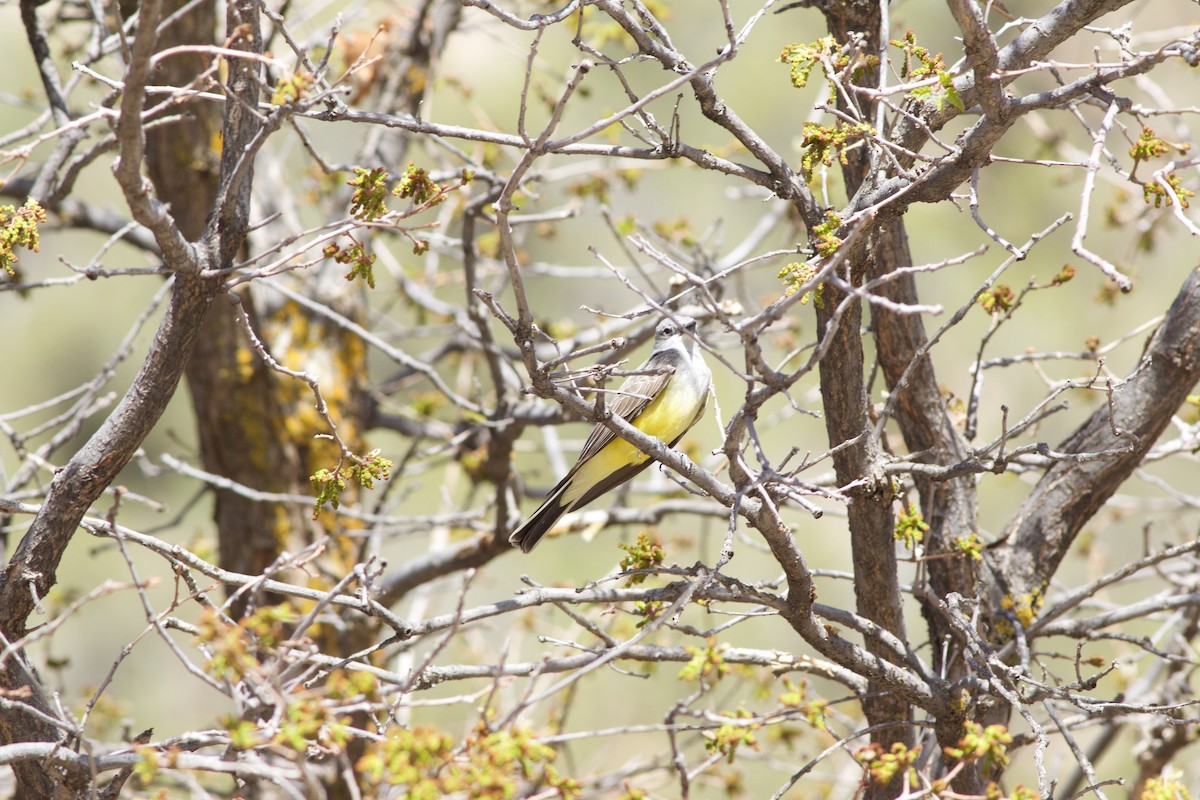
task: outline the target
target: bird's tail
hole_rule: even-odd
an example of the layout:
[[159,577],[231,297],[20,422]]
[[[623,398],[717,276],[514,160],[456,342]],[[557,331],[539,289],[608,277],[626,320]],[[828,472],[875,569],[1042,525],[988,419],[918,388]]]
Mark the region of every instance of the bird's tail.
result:
[[525,553],[529,553],[567,510],[562,501],[562,495],[573,473],[563,479],[550,493],[538,509],[518,528],[509,537],[510,544],[519,548]]

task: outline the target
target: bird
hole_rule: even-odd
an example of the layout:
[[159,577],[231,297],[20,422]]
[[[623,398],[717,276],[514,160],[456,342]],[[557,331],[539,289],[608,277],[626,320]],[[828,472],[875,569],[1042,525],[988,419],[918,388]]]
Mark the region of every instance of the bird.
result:
[[[676,315],[662,320],[656,327],[652,352],[645,363],[620,385],[610,406],[611,416],[622,418],[644,433],[655,437],[673,447],[704,414],[711,388],[711,372],[704,360],[696,334],[697,321],[691,317]],[[651,457],[617,435],[602,422],[591,431],[575,464],[551,490],[541,505],[509,537],[510,544],[528,554],[564,513],[579,509],[642,472],[653,461]]]

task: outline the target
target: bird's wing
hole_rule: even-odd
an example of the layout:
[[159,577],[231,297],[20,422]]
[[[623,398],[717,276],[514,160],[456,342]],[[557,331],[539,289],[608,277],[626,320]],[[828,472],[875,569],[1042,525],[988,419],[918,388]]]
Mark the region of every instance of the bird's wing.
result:
[[[663,389],[670,380],[676,368],[665,359],[651,359],[642,369],[649,373],[630,376],[616,392],[616,398],[609,405],[609,410],[614,417],[620,417],[629,422],[636,418]],[[601,422],[593,429],[585,443],[578,459],[577,465],[592,457],[616,438],[616,434]]]

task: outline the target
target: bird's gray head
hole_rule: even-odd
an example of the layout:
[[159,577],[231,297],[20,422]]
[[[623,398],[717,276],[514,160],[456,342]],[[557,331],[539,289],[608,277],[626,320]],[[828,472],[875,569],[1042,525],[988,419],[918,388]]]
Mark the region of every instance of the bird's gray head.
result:
[[655,342],[658,343],[679,335],[685,331],[694,335],[697,329],[697,321],[690,317],[681,315],[677,315],[673,318],[665,318],[657,325],[655,333]]
[[676,315],[672,318],[664,318],[656,327],[653,347],[653,351],[675,350],[688,355],[694,355],[696,350],[696,341],[695,336],[698,326],[697,320],[683,315]]

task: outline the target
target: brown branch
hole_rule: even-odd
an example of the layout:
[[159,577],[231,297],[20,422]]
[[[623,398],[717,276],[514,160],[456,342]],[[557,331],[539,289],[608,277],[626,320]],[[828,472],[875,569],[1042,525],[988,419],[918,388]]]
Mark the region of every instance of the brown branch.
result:
[[[1011,42],[997,53],[998,69],[1005,72],[1023,69],[1033,62],[1047,57],[1053,49],[1099,17],[1129,4],[1130,0],[1065,0],[1028,26]],[[939,130],[962,112],[949,103],[938,109],[936,102],[928,101],[913,115],[900,118],[890,139],[908,151],[919,152],[931,133]],[[954,83],[962,99],[966,109],[979,102],[975,72],[961,76]],[[1015,80],[1015,75],[1004,78],[1005,84]]]
[[1077,534],[1140,464],[1145,454],[1168,426],[1173,415],[1200,378],[1200,268],[1190,273],[1161,325],[1148,342],[1141,362],[1127,381],[1114,394],[1111,404],[1099,407],[1083,425],[1056,449],[1068,453],[1115,451],[1109,458],[1081,462],[1063,461],[1051,466],[1019,509],[1004,532],[1001,541],[988,551],[988,562],[1004,593],[1014,597],[1044,590]]

